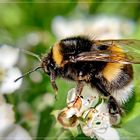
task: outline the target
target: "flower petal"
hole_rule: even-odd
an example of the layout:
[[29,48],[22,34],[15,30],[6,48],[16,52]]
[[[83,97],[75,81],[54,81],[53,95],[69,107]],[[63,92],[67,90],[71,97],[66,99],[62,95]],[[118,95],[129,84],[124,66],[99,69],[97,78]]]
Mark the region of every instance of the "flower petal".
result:
[[0,135],[13,124],[15,120],[15,116],[12,105],[11,104],[3,103],[5,104],[1,104],[0,107]]
[[115,128],[110,127],[107,129],[106,130],[104,133],[97,133],[95,134],[98,139],[101,140],[99,139],[104,140],[119,140],[120,138],[118,133],[117,130],[113,129]]
[[108,113],[108,107],[106,103],[105,104],[103,100],[101,103],[102,104],[99,104],[96,108],[97,111],[98,109],[98,113]]
[[76,117],[77,110],[74,108],[67,109],[67,107],[64,111],[60,112],[57,118],[57,119],[62,126],[65,127],[72,127],[76,126],[77,120],[77,115]]
[[83,126],[82,129],[83,133],[87,136],[92,138],[96,137],[95,136],[93,132],[93,129],[91,128],[86,127],[88,126]]
[[84,112],[83,117],[84,120],[85,118],[85,123],[84,121],[81,125],[82,130],[85,135],[90,137],[93,138],[96,136],[99,140],[119,140],[119,136],[116,130],[113,128],[111,126],[109,118],[109,113],[108,116],[105,112],[101,112],[101,106],[102,107],[104,107],[104,104],[100,103],[102,104],[97,107],[100,109],[98,112],[98,110],[90,109]]
[[5,45],[0,46],[0,66],[6,68],[7,69],[15,65],[18,59],[19,49],[13,47],[5,44]]
[[74,35],[78,35],[80,33],[84,33],[84,28],[82,28],[86,26],[84,26],[85,24],[86,23],[82,20],[76,20],[66,19],[60,16],[56,16],[58,17],[55,17],[52,23],[52,29],[55,35],[60,39],[70,36]]
[[14,67],[12,68],[8,70],[7,69],[7,74],[5,78],[1,84],[0,87],[0,93],[3,94],[8,94],[13,92],[19,88],[22,82],[22,79],[16,82],[13,81],[16,79],[16,78],[21,76],[22,75],[20,71],[17,67]]
[[5,139],[3,140],[32,140],[31,136],[30,136],[26,130],[19,125],[14,125],[11,130],[7,132],[6,137],[4,137]]
[[[107,129],[111,126],[110,122],[110,118],[107,107],[107,104],[106,104],[102,102],[102,103],[97,106],[96,109],[92,108],[89,109],[83,113],[83,118],[85,121],[85,123],[81,124],[81,128],[82,128],[84,134],[91,137],[92,139],[95,135],[102,134],[106,133]],[[88,131],[89,128],[89,133]]]
[[[71,88],[73,89],[69,90],[67,97],[67,103],[68,107],[72,106],[77,108],[80,112],[78,112],[82,114],[85,110],[86,110],[91,107],[93,107],[98,103],[99,97],[97,91],[93,89],[89,86],[85,85],[82,91],[81,96],[82,97],[77,97],[76,94],[76,88]],[[75,106],[76,105],[78,106]]]
[[[99,95],[97,94],[99,94],[97,90],[93,88],[92,89],[89,85],[85,85],[83,89],[81,95],[82,93],[83,98],[87,103],[88,101],[87,105],[88,104],[87,106],[89,107],[93,107],[97,104],[99,99]],[[86,107],[86,104],[85,105]]]
[[73,88],[69,90],[67,96],[67,104],[73,103],[75,101],[76,97],[76,90],[77,89]]

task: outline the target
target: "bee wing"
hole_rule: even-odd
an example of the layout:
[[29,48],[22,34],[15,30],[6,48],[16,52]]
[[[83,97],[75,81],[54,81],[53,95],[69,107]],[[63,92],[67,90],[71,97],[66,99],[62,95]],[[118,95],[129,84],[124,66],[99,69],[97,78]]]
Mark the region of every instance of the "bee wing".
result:
[[118,52],[113,51],[113,52],[109,50],[96,50],[89,52],[84,52],[79,54],[75,57],[75,61],[98,61],[109,62],[116,63],[133,64],[140,64],[140,40],[136,40],[131,39],[127,40],[98,40],[95,44],[97,43],[99,47],[101,45],[105,45],[109,46],[116,45],[118,47],[122,48],[123,52],[121,51],[122,52],[116,51]]
[[115,44],[116,46],[122,48],[124,52],[127,52],[125,53],[130,52],[140,53],[140,40],[132,39],[117,39],[119,40],[115,39],[117,40],[113,39],[115,40],[99,40],[95,41],[95,45],[97,41],[99,43],[97,44],[111,46]]
[[117,63],[132,64],[140,64],[140,56],[137,56],[137,58],[135,53],[127,54],[129,53],[125,54],[123,52],[123,56],[122,53],[118,52],[113,52],[113,53],[109,51],[95,51],[93,52],[84,52],[79,54],[74,58],[74,62],[83,61],[99,61],[108,62]]

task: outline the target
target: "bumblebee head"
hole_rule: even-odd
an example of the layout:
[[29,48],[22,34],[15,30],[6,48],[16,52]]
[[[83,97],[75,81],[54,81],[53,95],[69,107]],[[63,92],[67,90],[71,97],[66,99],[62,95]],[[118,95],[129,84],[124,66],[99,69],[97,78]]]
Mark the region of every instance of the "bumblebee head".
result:
[[55,70],[55,66],[53,61],[51,53],[48,53],[48,55],[42,58],[41,65],[41,66],[45,73],[46,73],[50,76],[51,73]]
[[48,55],[44,57],[43,58],[41,62],[41,66],[45,73],[47,73],[49,75],[52,86],[55,91],[55,97],[56,97],[58,89],[56,84],[55,81],[55,80],[57,76],[57,67],[56,67],[52,57],[52,50],[49,54],[48,52]]
[[35,56],[41,63],[41,65],[30,71],[29,71],[21,76],[14,80],[16,82],[21,79],[27,75],[28,75],[39,69],[43,69],[45,73],[47,73],[50,77],[51,82],[52,86],[55,91],[55,94],[57,94],[58,89],[56,84],[55,81],[55,80],[57,76],[57,71],[56,73],[57,67],[56,68],[55,64],[52,57],[52,49],[50,53],[49,52],[47,56],[44,56],[41,60],[40,57],[35,54],[34,54],[30,52],[26,51],[29,55]]

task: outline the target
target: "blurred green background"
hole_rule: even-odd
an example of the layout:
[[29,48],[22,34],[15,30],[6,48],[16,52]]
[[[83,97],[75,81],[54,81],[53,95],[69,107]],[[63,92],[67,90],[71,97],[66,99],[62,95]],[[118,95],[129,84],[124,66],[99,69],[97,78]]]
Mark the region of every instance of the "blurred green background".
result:
[[[84,1],[73,1],[75,0],[67,1],[44,1],[36,0],[22,1],[18,1],[6,0],[6,2],[0,3],[0,44],[9,44],[15,47],[24,49],[32,52],[40,56],[48,52],[50,48],[60,37],[56,35],[55,30],[52,25],[56,17],[59,16],[63,17],[67,22],[76,20],[78,19],[82,21],[88,21],[88,16],[91,20],[93,17],[96,21],[96,16],[102,15],[107,17],[108,20],[111,17],[118,19],[130,21],[132,25],[126,29],[125,33],[119,37],[126,38],[131,38],[140,39],[140,4],[138,0],[133,2],[125,0],[120,0],[116,2],[105,0],[96,1],[92,0]],[[70,132],[63,129],[57,128],[55,124],[55,118],[51,114],[52,110],[63,109],[66,105],[66,98],[68,90],[74,86],[74,83],[66,82],[61,79],[57,79],[57,83],[59,88],[58,100],[54,100],[53,91],[49,81],[49,77],[43,73],[44,72],[40,70],[24,78],[21,86],[18,90],[11,94],[5,96],[8,102],[14,105],[14,109],[16,114],[16,122],[23,126],[30,134],[34,139],[44,140],[47,139],[81,139],[81,137],[84,139],[90,139],[82,134],[74,138]],[[140,82],[139,70],[140,70],[139,66],[134,66],[136,78],[135,83],[135,96],[127,105],[127,112],[122,121],[121,128],[118,129],[123,137],[125,139],[132,139],[134,135],[136,139],[140,139],[140,132],[139,134],[140,126],[140,90],[139,86]],[[24,73],[34,68],[41,63],[34,57],[28,55],[21,52],[17,65],[23,73]],[[128,28],[132,28],[131,34],[128,34],[129,30]],[[50,104],[46,101],[53,100]],[[117,32],[121,32],[119,28]]]

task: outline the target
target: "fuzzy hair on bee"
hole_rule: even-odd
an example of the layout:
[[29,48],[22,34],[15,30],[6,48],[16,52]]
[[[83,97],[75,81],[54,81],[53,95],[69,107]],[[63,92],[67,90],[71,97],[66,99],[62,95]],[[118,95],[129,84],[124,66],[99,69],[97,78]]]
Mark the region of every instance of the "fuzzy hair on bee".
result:
[[53,45],[49,53],[41,59],[41,66],[38,68],[42,68],[46,74],[50,76],[50,80],[53,88],[57,93],[58,88],[55,82],[56,78],[58,77],[74,81],[77,83],[76,90],[77,96],[80,96],[82,90],[84,85],[87,84],[93,88],[96,88],[101,96],[108,100],[109,113],[113,115],[116,114],[122,114],[121,107],[123,103],[127,102],[132,95],[133,83],[133,71],[132,64],[139,64],[140,60],[137,53],[132,53],[131,46],[136,46],[136,47],[140,44],[139,40],[130,39],[118,40],[93,40],[87,37],[81,36],[77,36],[75,37],[71,37],[63,39]]

